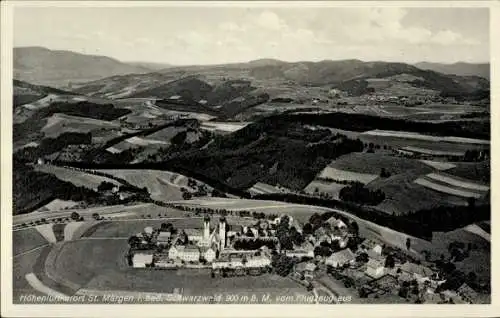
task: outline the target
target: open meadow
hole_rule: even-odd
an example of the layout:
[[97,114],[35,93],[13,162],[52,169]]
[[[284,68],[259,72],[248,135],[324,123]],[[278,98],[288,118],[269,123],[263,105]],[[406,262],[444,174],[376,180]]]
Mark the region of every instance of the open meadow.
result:
[[[33,266],[36,262],[39,256],[42,254],[43,248],[40,248],[29,253],[14,257],[13,262],[12,275],[13,273],[12,289],[13,295],[12,293],[14,303],[21,303],[21,295],[33,295],[40,296],[45,295],[38,291],[31,286],[26,279],[26,275],[34,271]],[[44,248],[49,249],[49,246]]]
[[328,166],[321,171],[321,173],[316,177],[326,179],[333,179],[337,181],[343,181],[352,182],[357,181],[362,183],[367,184],[378,178],[378,175],[376,174],[361,173],[339,169]]
[[120,185],[120,183],[116,180],[88,173],[83,171],[79,171],[72,169],[50,165],[35,165],[34,167],[35,171],[38,171],[54,175],[56,177],[61,180],[73,183],[76,186],[81,186],[97,190],[97,187],[104,181],[112,183],[116,185]]
[[34,228],[28,228],[21,230],[13,231],[13,238],[12,236],[13,244],[13,254],[14,256],[19,254],[24,253],[44,245],[48,244],[48,241]]
[[460,178],[449,175],[433,173],[430,173],[415,180],[416,183],[436,191],[465,198],[473,198],[477,199],[485,197],[489,190],[489,186],[484,185]]
[[307,185],[304,189],[305,192],[309,194],[320,193],[326,193],[330,195],[335,199],[339,199],[339,194],[341,189],[347,186],[347,185],[328,181],[320,180],[313,180],[312,182]]
[[61,113],[57,113],[46,119],[47,123],[41,130],[45,135],[47,137],[54,138],[66,132],[89,133],[98,130],[105,131],[118,130],[120,129],[120,125],[112,122],[85,117],[73,116]]
[[146,187],[151,196],[155,200],[164,201],[164,202],[172,200],[180,200],[182,197],[181,186],[173,182],[176,180],[176,174],[167,171],[147,170],[131,170],[125,169],[123,170],[97,170],[99,171],[125,180],[136,187],[142,188]]
[[385,179],[380,179],[368,185],[368,188],[373,190],[380,189],[385,193],[386,199],[375,208],[390,214],[401,215],[407,213],[411,213],[423,209],[427,209],[443,205],[467,205],[467,200],[461,197],[440,192],[434,190],[423,186],[414,181],[420,177],[420,174],[411,172],[395,175]]
[[431,168],[417,160],[392,156],[376,153],[358,153],[354,152],[340,157],[333,161],[329,166],[340,170],[351,171],[358,173],[370,174],[375,175],[379,175],[382,169],[384,169],[393,175],[396,174],[408,172],[410,170],[420,173],[427,173],[432,171]]

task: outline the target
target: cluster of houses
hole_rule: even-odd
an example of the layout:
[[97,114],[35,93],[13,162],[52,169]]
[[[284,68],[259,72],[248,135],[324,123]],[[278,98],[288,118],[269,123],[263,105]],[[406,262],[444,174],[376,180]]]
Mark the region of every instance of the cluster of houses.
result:
[[163,229],[155,230],[150,227],[145,228],[144,232],[136,235],[144,245],[152,241],[158,248],[138,251],[132,257],[132,266],[139,268],[152,267],[163,268],[194,267],[210,267],[214,269],[227,268],[263,268],[271,265],[270,250],[264,246],[257,250],[235,250],[232,245],[238,240],[276,240],[274,227],[279,221],[279,217],[275,220],[260,220],[255,226],[240,226],[232,228],[227,223],[225,218],[221,217],[216,227],[211,227],[209,216],[203,219],[203,229],[188,228],[178,231],[171,229]]
[[[418,290],[418,294],[411,295],[424,303],[446,303],[465,304],[480,303],[487,300],[464,282],[457,290],[449,290],[439,291],[438,287],[447,281],[439,273],[437,269],[423,264],[410,261],[399,262],[394,258],[383,253],[384,247],[375,241],[365,240],[354,253],[349,247],[336,252],[327,257],[319,257],[317,254],[313,260],[297,264],[294,269],[294,275],[302,279],[313,280],[319,268],[323,266],[331,267],[338,275],[352,279],[367,298],[375,298],[393,296],[391,302],[396,300],[405,301],[401,294],[401,288],[405,286],[411,286]],[[386,261],[388,257],[392,258],[391,262]]]
[[[435,267],[399,256],[387,250],[385,246],[376,241],[364,240],[354,251],[349,248],[349,240],[353,238],[349,233],[347,225],[340,219],[332,217],[312,233],[304,236],[304,243],[289,250],[280,250],[279,243],[276,247],[277,252],[298,260],[293,269],[293,275],[302,280],[312,281],[319,272],[328,268],[334,273],[354,282],[355,287],[367,297],[375,298],[391,296],[402,301],[413,297],[425,303],[477,303],[480,295],[465,283],[456,290],[442,290],[438,287],[446,282]],[[144,244],[148,241],[153,241],[158,248],[150,252],[139,251],[133,255],[132,262],[134,267],[178,268],[211,268],[213,273],[226,273],[228,270],[233,273],[259,274],[272,267],[272,250],[265,246],[254,249],[234,249],[234,243],[239,240],[276,240],[276,227],[281,221],[281,217],[273,220],[260,220],[253,225],[232,227],[228,225],[225,218],[221,217],[215,226],[211,228],[210,217],[204,217],[202,229],[185,229],[177,231],[171,228],[156,230],[147,227],[144,232],[137,235]],[[316,253],[318,247],[325,246],[336,241],[337,249],[327,256]],[[412,293],[405,292],[401,297],[402,289],[411,289]],[[290,225],[295,226],[296,222],[289,216]],[[298,228],[301,234],[303,229]]]

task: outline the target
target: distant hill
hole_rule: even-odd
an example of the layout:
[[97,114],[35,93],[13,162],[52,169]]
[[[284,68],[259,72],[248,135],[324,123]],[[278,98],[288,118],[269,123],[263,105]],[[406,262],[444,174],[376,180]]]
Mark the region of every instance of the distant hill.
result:
[[14,78],[35,84],[52,86],[57,87],[65,87],[71,82],[82,82],[118,75],[152,72],[151,70],[144,67],[131,65],[108,57],[82,54],[69,51],[53,50],[41,47],[19,47],[14,49]]
[[[150,74],[116,76],[73,87],[75,92],[97,96],[114,97],[148,97],[167,98],[173,95],[178,95],[208,100],[208,105],[228,101],[227,98],[211,98],[208,87],[203,93],[192,90],[200,83],[190,80],[176,81],[187,78],[196,78],[214,88],[222,87],[223,95],[236,99],[240,93],[231,91],[240,91],[243,86],[233,81],[245,81],[244,87],[256,87],[255,93],[267,93],[272,99],[283,90],[297,91],[309,86],[322,87],[326,89],[337,88],[353,96],[357,96],[373,92],[373,83],[382,79],[387,82],[387,86],[394,87],[393,91],[397,95],[399,91],[409,94],[426,91],[447,97],[451,96],[477,99],[488,95],[490,84],[488,80],[477,76],[461,76],[445,74],[430,70],[423,70],[412,65],[401,63],[377,62],[365,62],[358,60],[352,60],[309,62],[286,62],[270,59],[263,59],[244,63],[237,63],[218,65],[182,66],[167,68]],[[243,93],[250,92],[245,88]]]
[[169,68],[174,67],[174,65],[163,63],[142,62],[141,62],[128,62],[126,63],[135,67],[138,67],[151,70],[152,71],[156,71]]
[[433,63],[425,62],[421,62],[414,65],[417,67],[424,70],[430,70],[438,72],[445,74],[452,74],[462,76],[478,76],[490,80],[490,63],[481,63],[477,64],[460,62],[459,63],[449,64]]
[[46,86],[35,85],[22,81],[13,79],[13,101],[14,109],[18,106],[32,102],[38,100],[51,94],[62,95],[74,95],[74,93]]

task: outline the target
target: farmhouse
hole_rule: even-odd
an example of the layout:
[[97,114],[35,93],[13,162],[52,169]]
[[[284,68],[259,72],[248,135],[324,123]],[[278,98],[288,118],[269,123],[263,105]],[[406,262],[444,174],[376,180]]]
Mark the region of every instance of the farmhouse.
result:
[[434,275],[433,271],[429,268],[420,264],[410,263],[412,262],[407,262],[400,266],[403,273],[407,273],[410,278],[411,276],[411,279],[416,279],[418,283],[422,283],[426,281],[431,281],[431,279]]
[[314,258],[314,245],[307,241],[302,244],[302,245],[295,249],[291,250],[286,250],[285,252],[286,256],[291,257],[298,257],[296,258],[309,257]]
[[148,265],[151,265],[153,262],[153,255],[151,254],[139,253],[135,253],[132,259],[133,267],[136,268],[144,268]]
[[348,248],[334,253],[326,259],[325,263],[326,265],[330,265],[334,267],[339,267],[344,266],[344,265],[354,261],[355,259],[355,254]]
[[330,224],[332,228],[342,229],[346,229],[347,227],[347,226],[342,220],[338,219],[334,218],[336,217],[332,217],[325,222],[329,224]]
[[314,271],[316,270],[317,266],[313,263],[308,262],[304,262],[296,265],[294,270],[298,275],[298,277],[302,276],[306,279],[313,279],[314,277]]
[[164,246],[168,245],[171,238],[171,232],[159,232],[159,236],[158,234],[156,241],[157,239],[157,245],[160,246]]
[[376,279],[384,275],[384,265],[383,261],[375,259],[370,259],[367,264],[367,268],[365,273],[369,276]]

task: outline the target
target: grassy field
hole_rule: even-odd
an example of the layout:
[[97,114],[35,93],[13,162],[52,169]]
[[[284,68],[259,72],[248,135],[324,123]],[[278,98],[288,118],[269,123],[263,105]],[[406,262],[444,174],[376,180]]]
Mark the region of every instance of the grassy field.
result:
[[328,178],[340,181],[357,181],[361,182],[365,184],[369,183],[378,178],[378,174],[372,174],[362,173],[344,170],[339,169],[328,166],[318,175],[318,178]]
[[489,161],[485,161],[477,163],[456,163],[457,167],[447,170],[447,173],[454,176],[476,181],[485,184],[489,184],[490,182],[491,166]]
[[[404,137],[410,132],[397,132],[403,134],[399,136],[394,134],[379,135],[381,134],[374,134],[367,132],[359,132],[336,129],[329,129],[333,132],[343,134],[354,139],[359,138],[364,143],[373,143],[382,147],[385,145],[395,148],[400,148],[408,146],[424,148],[432,150],[443,151],[465,152],[467,150],[488,148],[489,145],[455,142],[451,142],[444,140],[434,140],[427,138],[432,136],[424,136],[423,138],[419,139]],[[443,137],[435,137],[438,138],[445,138]]]
[[13,303],[20,303],[20,296],[25,295],[35,295],[39,296],[44,295],[37,291],[29,285],[25,277],[26,274],[33,272],[33,264],[35,264],[37,259],[40,255],[43,249],[39,249],[24,255],[14,258],[12,271],[13,275],[12,287],[13,297]]
[[278,193],[282,192],[280,189],[272,185],[267,184],[259,182],[255,184],[254,184],[248,191],[253,194],[257,194],[274,193]]
[[115,180],[108,178],[70,169],[51,165],[35,165],[34,170],[52,174],[61,180],[73,183],[76,186],[82,186],[96,190],[99,185],[104,181],[112,183],[116,185],[120,185],[120,183]]
[[251,123],[245,122],[204,122],[201,126],[201,128],[207,130],[211,131],[215,131],[234,132],[239,130]]
[[159,219],[153,220],[135,220],[114,222],[110,221],[105,221],[96,225],[83,234],[83,237],[90,237],[97,238],[95,237],[108,238],[127,238],[135,234],[143,231],[145,227],[159,228],[162,223],[172,223],[177,229],[194,228],[202,228],[203,224],[201,218],[196,218],[190,218],[175,220],[169,220],[167,219],[163,220]]
[[285,214],[291,216],[300,223],[304,224],[308,221],[311,215],[315,213],[323,213],[325,208],[304,205],[287,203],[275,201],[231,199],[210,199],[194,199],[182,202],[187,206],[204,207],[219,209],[225,209],[233,211],[240,211],[261,212],[265,214],[275,214],[280,215]]
[[420,134],[412,132],[391,131],[377,130],[373,130],[362,133],[365,135],[384,136],[391,137],[395,137],[407,139],[412,139],[429,141],[438,142],[445,142],[463,144],[472,144],[490,146],[490,140],[485,140],[469,138],[457,137],[448,137],[432,136]]
[[41,211],[41,212],[45,211],[60,210],[66,208],[70,208],[78,204],[77,202],[73,201],[68,201],[57,199],[55,199],[46,205],[36,211]]
[[439,171],[443,171],[451,169],[456,167],[456,164],[451,163],[447,162],[436,161],[428,160],[421,160],[419,161]]
[[465,180],[465,179],[442,173],[439,174],[433,173],[430,174],[426,176],[432,179],[449,184],[453,186],[469,189],[474,190],[485,192],[485,191],[489,191],[489,186],[484,185],[473,182],[469,180]]
[[133,185],[141,188],[146,187],[154,200],[165,201],[178,200],[182,199],[182,194],[180,190],[180,186],[170,182],[170,180],[174,175],[173,173],[165,171],[147,170],[99,170],[102,172],[124,179]]
[[58,223],[53,225],[53,231],[57,241],[64,241],[65,237],[64,236],[64,230],[67,225],[68,224],[62,223]]
[[[291,293],[305,292],[304,288],[289,279],[269,274],[263,276],[253,277],[249,276],[228,278],[223,279],[219,278],[215,279],[211,278],[209,270],[161,271],[136,269],[130,268],[126,265],[124,256],[128,248],[126,240],[81,240],[77,241],[64,243],[54,256],[58,260],[46,268],[48,276],[52,276],[61,284],[70,285],[74,288],[82,288],[98,290],[111,290],[142,292],[158,292],[171,293],[175,287],[181,289],[184,295],[210,295],[222,293],[237,293],[242,295],[246,292],[255,293],[269,293],[273,295],[285,295]],[[252,290],[247,289],[252,285]]]
[[97,241],[89,240],[77,240],[79,241],[66,242],[61,246],[59,250],[55,250],[54,260],[58,259],[52,263],[48,264],[51,260],[47,259],[46,268],[47,274],[56,278],[56,280],[66,285],[70,285],[75,289],[82,288],[92,279],[98,275],[104,274],[108,271],[119,271],[126,266],[125,259],[125,255],[128,249],[128,245],[126,240],[101,240]]
[[96,130],[116,130],[120,128],[119,124],[107,121],[83,117],[73,116],[64,114],[56,113],[47,119],[47,124],[42,128],[42,132],[48,137],[54,138],[65,132],[72,132],[87,133]]
[[305,192],[311,194],[316,193],[317,188],[319,193],[327,193],[333,196],[334,200],[339,198],[339,193],[341,189],[347,186],[342,184],[320,180],[314,180],[305,188],[304,189]]
[[444,193],[441,193],[427,188],[414,182],[421,174],[410,172],[396,175],[386,179],[380,179],[368,185],[371,190],[380,189],[385,193],[386,199],[376,207],[378,209],[387,213],[399,215],[416,211],[422,209],[426,209],[442,205],[467,205],[466,199]]
[[24,252],[28,251],[46,244],[48,244],[47,240],[34,228],[22,229],[24,230],[13,231],[13,255],[17,255]]
[[420,173],[427,173],[433,170],[431,168],[417,160],[392,156],[376,153],[352,153],[340,157],[332,162],[329,167],[337,168],[336,169],[376,175],[380,174],[382,168],[394,175],[395,174],[404,173],[410,170]]
[[489,192],[489,186],[479,184],[460,178],[445,174],[430,173],[415,180],[415,183],[436,191],[460,197],[469,198],[474,198],[478,199],[483,197]]

